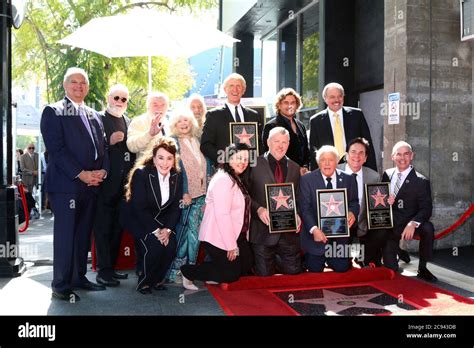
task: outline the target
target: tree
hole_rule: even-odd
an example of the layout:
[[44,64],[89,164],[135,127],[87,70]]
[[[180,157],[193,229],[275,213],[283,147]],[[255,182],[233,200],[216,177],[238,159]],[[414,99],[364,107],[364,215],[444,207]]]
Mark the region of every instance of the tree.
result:
[[[101,109],[106,99],[106,94],[110,85],[119,82],[128,86],[131,94],[131,101],[128,111],[131,117],[144,111],[147,81],[147,58],[117,58],[111,59],[89,51],[63,46],[57,42],[93,18],[123,13],[135,7],[153,8],[174,12],[184,8],[194,11],[217,6],[217,0],[174,0],[153,1],[111,0],[92,1],[88,0],[36,0],[28,2],[24,25],[18,30],[13,32],[13,62],[12,73],[15,84],[24,85],[33,79],[46,81],[46,93],[44,98],[48,103],[61,99],[65,93],[62,87],[63,77],[68,67],[81,66],[89,73],[90,89],[86,102],[97,109]],[[175,61],[160,57],[153,57],[153,86],[166,93],[174,100],[180,97],[194,84],[189,65],[183,58]]]

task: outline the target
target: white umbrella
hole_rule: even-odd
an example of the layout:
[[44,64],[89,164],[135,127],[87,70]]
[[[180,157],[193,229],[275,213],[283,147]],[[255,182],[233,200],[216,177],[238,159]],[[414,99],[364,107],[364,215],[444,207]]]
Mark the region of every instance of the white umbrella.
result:
[[97,18],[93,19],[68,36],[59,41],[60,43],[89,50],[110,57],[149,56],[149,89],[151,89],[151,56],[183,57],[187,58],[212,48],[223,46],[231,47],[234,43],[239,41],[211,26],[199,22],[188,17],[184,17],[148,10],[133,11],[128,14]]

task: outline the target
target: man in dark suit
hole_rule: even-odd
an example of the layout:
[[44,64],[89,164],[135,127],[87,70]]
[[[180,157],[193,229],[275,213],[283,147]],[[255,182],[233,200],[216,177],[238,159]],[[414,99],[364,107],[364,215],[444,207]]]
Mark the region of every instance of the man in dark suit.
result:
[[[298,192],[300,176],[300,169],[299,165],[287,157],[286,153],[289,146],[289,133],[284,127],[275,127],[269,133],[267,141],[269,151],[257,158],[257,164],[250,172],[250,191],[252,199],[252,216],[250,230],[250,240],[255,258],[256,274],[260,276],[269,276],[276,273],[291,274],[297,274],[301,272],[300,246],[298,234],[294,232],[274,233],[269,233],[269,216],[266,199],[265,184],[284,183],[294,183],[295,192]],[[277,269],[277,254],[280,261]]]
[[31,142],[27,147],[25,152],[20,158],[20,167],[22,174],[22,181],[28,191],[25,192],[28,204],[28,210],[30,214],[30,218],[34,218],[38,219],[40,215],[36,207],[36,201],[33,196],[33,189],[37,186],[38,182],[38,169],[39,157],[37,152],[35,152],[35,145]]
[[[322,272],[326,264],[336,272],[346,272],[350,267],[350,248],[345,247],[349,241],[349,237],[344,237],[334,238],[331,244],[328,244],[329,239],[323,232],[318,225],[318,216],[316,198],[316,190],[321,189],[347,188],[348,211],[348,226],[350,227],[356,222],[356,218],[359,214],[359,204],[357,192],[357,184],[354,177],[336,169],[339,158],[339,154],[336,148],[332,146],[326,145],[320,148],[317,152],[316,158],[319,168],[301,177],[300,181],[299,200],[299,209],[303,223],[303,227],[301,233],[301,246],[305,253],[305,262],[310,272]],[[341,255],[338,251],[342,245],[344,251]]]
[[110,163],[109,173],[106,180],[101,185],[98,196],[94,222],[94,233],[97,257],[97,264],[98,272],[96,277],[97,283],[107,286],[116,286],[120,284],[119,279],[126,279],[128,275],[114,270],[122,238],[122,228],[119,221],[120,204],[124,195],[124,187],[129,172],[135,161],[135,154],[130,151],[127,146],[127,130],[131,120],[124,115],[128,105],[129,93],[127,86],[118,84],[111,87],[108,94],[107,109],[100,114],[109,146],[108,151]]
[[337,165],[342,170],[346,173],[355,177],[357,182],[359,205],[360,203],[360,211],[358,217],[358,223],[351,228],[351,237],[357,237],[363,247],[364,254],[359,257],[362,265],[369,265],[370,261],[377,265],[381,265],[381,249],[387,239],[386,230],[368,230],[367,215],[365,196],[365,184],[380,183],[380,175],[375,171],[362,165],[367,161],[367,154],[369,150],[369,143],[366,139],[358,137],[350,141],[347,147],[346,159],[347,163]]
[[[377,171],[376,159],[370,132],[368,125],[361,110],[355,108],[343,106],[344,100],[344,89],[339,83],[328,83],[323,90],[323,97],[328,107],[310,118],[310,151],[314,152],[324,145],[334,145],[338,150],[342,159],[347,144],[353,139],[357,137],[362,137],[369,141],[370,147],[366,164],[370,168]],[[312,171],[317,168],[313,158],[311,164]]]
[[416,171],[411,164],[413,160],[414,156],[411,145],[402,140],[394,145],[392,152],[392,159],[395,163],[396,167],[386,170],[383,175],[382,182],[391,182],[391,198],[393,202],[393,210],[394,228],[390,231],[390,235],[383,251],[384,265],[394,270],[398,270],[397,251],[400,239],[411,240],[416,233],[420,238],[419,248],[420,258],[417,277],[432,282],[437,281],[437,278],[426,268],[426,263],[432,259],[434,236],[434,226],[429,220],[432,214],[432,201],[430,183],[429,179]]
[[267,141],[270,131],[276,127],[283,127],[289,132],[290,142],[286,155],[288,157],[295,162],[301,167],[300,172],[302,176],[309,170],[310,154],[306,129],[302,122],[296,118],[296,113],[301,109],[302,105],[301,98],[297,92],[291,88],[284,88],[277,93],[276,99],[274,105],[274,110],[277,116],[265,124],[262,137],[263,147],[264,151],[268,151]]
[[224,154],[224,149],[230,144],[230,138],[229,123],[234,122],[258,122],[258,135],[259,147],[261,150],[261,132],[263,125],[259,122],[258,113],[251,109],[245,107],[240,104],[242,96],[244,95],[246,88],[246,82],[242,75],[234,73],[226,78],[223,84],[223,88],[227,96],[227,100],[224,107],[214,109],[208,112],[206,116],[206,120],[204,124],[200,148],[203,154],[211,160],[216,166],[219,162],[219,156]]
[[63,100],[47,106],[43,111],[41,121],[41,130],[49,155],[49,161],[46,173],[45,185],[55,217],[54,224],[54,252],[52,289],[54,298],[74,302],[81,298],[73,292],[73,288],[96,291],[105,290],[104,286],[90,282],[85,275],[87,271],[87,258],[90,245],[90,238],[95,208],[97,189],[107,175],[108,165],[108,157],[102,124],[96,111],[86,106],[84,101],[89,89],[89,80],[86,72],[79,68],[69,68],[65,75],[63,85],[67,96]]

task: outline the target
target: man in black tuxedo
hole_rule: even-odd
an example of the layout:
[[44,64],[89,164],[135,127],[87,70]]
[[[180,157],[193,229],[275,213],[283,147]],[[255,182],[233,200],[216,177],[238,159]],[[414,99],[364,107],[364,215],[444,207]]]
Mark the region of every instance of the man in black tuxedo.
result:
[[[297,274],[301,272],[301,265],[299,235],[295,232],[269,233],[269,216],[266,199],[265,184],[284,183],[294,183],[295,192],[298,192],[300,176],[300,169],[299,165],[286,156],[290,140],[289,131],[282,127],[275,127],[269,132],[267,143],[269,151],[257,158],[257,166],[251,169],[249,191],[252,198],[252,216],[250,230],[250,240],[255,258],[256,274],[260,276],[269,276],[276,273],[291,274]],[[280,261],[277,272],[277,255]]]
[[77,288],[92,291],[105,290],[104,286],[93,283],[86,278],[88,253],[90,246],[90,239],[96,203],[96,196],[98,188],[106,177],[109,163],[108,156],[102,123],[97,112],[83,103],[89,89],[88,74],[81,68],[71,68],[66,71],[63,84],[66,94],[63,100],[47,106],[43,110],[40,127],[44,142],[48,150],[49,160],[45,180],[45,189],[48,194],[54,216],[54,252],[52,289],[54,298],[76,303],[80,298],[72,289]]
[[322,272],[326,264],[337,272],[346,272],[350,267],[350,252],[341,254],[337,252],[338,249],[349,250],[345,247],[349,241],[349,237],[341,237],[330,240],[318,226],[318,217],[316,197],[316,190],[321,189],[347,188],[348,214],[347,221],[349,228],[357,221],[356,218],[359,214],[359,201],[357,193],[357,183],[354,177],[336,169],[339,156],[337,149],[332,146],[326,145],[317,150],[316,160],[320,168],[302,176],[300,180],[299,198],[298,207],[303,221],[302,230],[300,234],[301,246],[305,253],[305,262],[310,272]]
[[[323,98],[328,107],[310,118],[310,151],[314,152],[324,145],[333,145],[337,148],[340,155],[341,162],[348,143],[353,139],[357,137],[363,137],[369,142],[370,146],[367,160],[365,165],[373,170],[377,171],[375,153],[369,127],[361,110],[356,108],[348,107],[343,106],[344,100],[344,89],[339,83],[328,83],[323,90]],[[318,167],[312,156],[311,169],[313,170]]]
[[110,168],[108,177],[101,186],[98,197],[94,223],[94,234],[96,247],[98,272],[96,277],[97,283],[107,286],[116,286],[120,284],[119,279],[126,279],[128,275],[114,270],[122,238],[122,228],[119,221],[120,204],[124,195],[124,188],[128,174],[134,164],[136,155],[127,148],[127,131],[131,120],[124,114],[127,108],[129,97],[129,92],[127,87],[118,83],[110,88],[107,99],[107,109],[100,114],[103,122],[106,138],[109,144],[108,151],[110,162]]
[[241,99],[245,92],[246,88],[246,82],[242,75],[234,73],[226,78],[223,84],[223,88],[227,96],[227,101],[223,107],[214,109],[208,112],[206,116],[206,120],[204,124],[200,148],[203,154],[211,160],[216,166],[219,162],[219,155],[223,154],[223,150],[230,144],[230,138],[229,123],[234,122],[258,122],[258,135],[259,147],[261,150],[261,132],[263,125],[259,122],[258,113],[251,109],[245,107],[240,104]]
[[400,141],[394,145],[392,152],[392,159],[395,163],[396,167],[386,170],[383,175],[382,182],[390,182],[391,192],[391,199],[393,203],[393,211],[394,227],[385,246],[383,251],[384,265],[394,270],[398,270],[397,251],[400,239],[408,240],[412,240],[415,234],[420,237],[420,242],[419,246],[420,258],[417,277],[429,281],[434,282],[438,279],[426,268],[426,263],[432,259],[434,236],[434,226],[429,220],[432,214],[432,201],[430,183],[429,179],[416,171],[411,164],[414,158],[414,154],[410,145],[404,141]]

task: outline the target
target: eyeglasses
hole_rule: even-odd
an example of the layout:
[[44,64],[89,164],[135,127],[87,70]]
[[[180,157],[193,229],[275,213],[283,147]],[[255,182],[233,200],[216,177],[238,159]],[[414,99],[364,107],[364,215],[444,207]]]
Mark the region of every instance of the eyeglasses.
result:
[[127,102],[128,99],[124,97],[116,96],[115,96],[112,98],[116,101],[122,100],[120,101],[123,103]]
[[28,149],[33,149],[34,151],[35,147],[28,147]]

